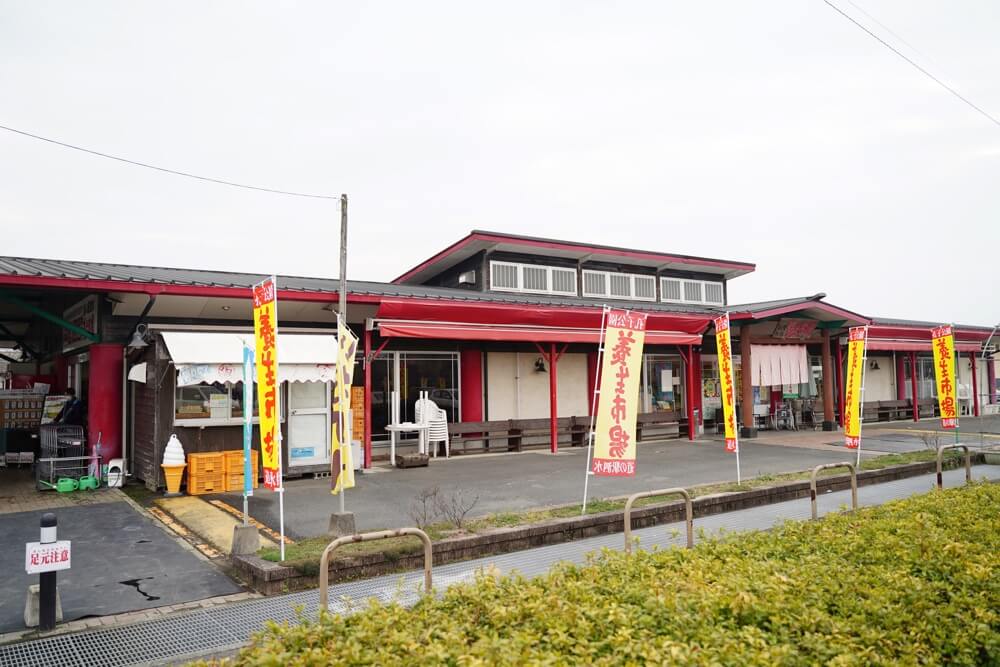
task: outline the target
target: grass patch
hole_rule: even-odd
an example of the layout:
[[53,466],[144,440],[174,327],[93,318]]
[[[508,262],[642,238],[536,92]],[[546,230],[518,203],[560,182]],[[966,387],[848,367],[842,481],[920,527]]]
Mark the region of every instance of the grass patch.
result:
[[[508,528],[533,525],[557,519],[581,516],[581,503],[563,506],[517,512],[496,513],[468,521],[464,529],[464,533],[479,533],[499,528]],[[285,560],[281,560],[278,548],[264,548],[257,555],[267,561],[280,562],[307,576],[316,576],[319,571],[319,562],[322,552],[332,539],[326,536],[302,540],[287,546]],[[421,542],[416,537],[401,537],[377,541],[345,545],[334,553],[334,560],[344,560],[363,555],[381,553],[389,560],[422,552]],[[791,473],[772,475],[767,474],[744,480],[742,484],[727,482],[701,485],[688,488],[693,498],[722,493],[742,492],[786,482],[808,480],[809,470]],[[879,456],[862,462],[861,470],[873,470],[901,464],[930,461],[935,460],[936,452],[929,450]],[[624,510],[625,499],[594,499],[588,503],[586,515]],[[432,540],[438,540],[456,533],[454,525],[447,522],[440,522],[424,528]],[[633,507],[644,507],[680,499],[676,494],[639,499]],[[946,464],[959,460],[962,455],[957,450],[945,453]],[[820,477],[843,474],[844,470],[821,470]]]
[[[258,553],[259,557],[268,561],[281,563],[309,576],[316,576],[319,571],[319,562],[323,551],[332,540],[328,535],[298,541],[285,547],[285,560],[281,560],[279,547],[261,549]],[[347,560],[353,557],[378,553],[384,554],[389,561],[403,556],[422,553],[422,543],[417,537],[405,536],[382,540],[344,545],[336,550],[333,555],[333,560]],[[426,526],[425,531],[433,541],[446,537],[448,527],[444,525]]]
[[740,534],[703,542],[693,549],[641,550],[630,556],[608,549],[581,566],[563,563],[538,578],[479,576],[474,583],[453,586],[410,607],[372,602],[349,615],[302,619],[295,625],[269,623],[234,660],[235,665],[285,665],[291,667],[357,664],[384,665],[616,665],[653,664],[712,665],[1000,665],[1000,498],[1000,485],[975,484],[959,488],[933,492],[852,513],[830,515],[819,521],[788,522],[772,530]]

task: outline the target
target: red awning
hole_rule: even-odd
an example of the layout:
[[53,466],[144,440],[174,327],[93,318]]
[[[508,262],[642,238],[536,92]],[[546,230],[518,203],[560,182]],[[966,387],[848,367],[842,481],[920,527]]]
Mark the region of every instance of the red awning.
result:
[[[378,327],[380,334],[385,337],[421,338],[458,340],[581,343],[600,343],[600,328],[559,327],[530,325],[496,324],[482,324],[459,322],[425,322],[409,320],[379,320]],[[702,335],[671,331],[658,331],[646,330],[646,344],[701,345]]]
[[[376,317],[380,320],[406,320],[416,323],[445,323],[490,325],[494,326],[511,325],[518,327],[540,327],[600,330],[602,314],[600,306],[591,308],[473,301],[443,300],[434,301],[413,299],[386,299],[380,304]],[[711,324],[711,315],[702,314],[647,312],[647,332],[656,332],[697,335],[697,343],[701,343],[701,337]],[[643,313],[642,303],[637,303],[635,310]]]
[[[912,340],[890,339],[869,338],[867,345],[868,351],[901,351],[932,352],[931,340]],[[981,344],[977,342],[973,342],[955,341],[955,347],[956,351],[963,352],[979,352],[981,349]]]

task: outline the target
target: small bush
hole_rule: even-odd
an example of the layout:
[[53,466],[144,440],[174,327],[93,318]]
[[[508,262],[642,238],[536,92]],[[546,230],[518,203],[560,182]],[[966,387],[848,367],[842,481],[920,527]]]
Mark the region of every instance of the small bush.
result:
[[583,566],[561,565],[539,578],[480,576],[474,584],[453,586],[437,598],[426,598],[412,608],[375,604],[347,617],[329,616],[290,627],[272,624],[235,658],[238,665],[447,665],[594,664],[789,665],[1000,664],[1000,485],[981,484],[922,496],[812,522],[789,522],[771,531],[732,536],[704,543],[692,550],[674,549],[633,554],[605,551]]

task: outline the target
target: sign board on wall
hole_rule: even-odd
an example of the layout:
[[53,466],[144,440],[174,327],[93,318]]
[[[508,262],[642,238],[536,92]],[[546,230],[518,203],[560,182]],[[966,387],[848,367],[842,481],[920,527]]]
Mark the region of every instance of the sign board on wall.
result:
[[802,339],[809,338],[816,328],[817,322],[812,320],[793,318],[782,318],[777,324],[773,333],[773,338],[790,339]]
[[[98,327],[98,305],[97,295],[91,295],[82,300],[65,310],[63,314],[63,319],[92,333],[97,333]],[[90,344],[90,340],[76,332],[62,328],[62,351],[66,352]]]

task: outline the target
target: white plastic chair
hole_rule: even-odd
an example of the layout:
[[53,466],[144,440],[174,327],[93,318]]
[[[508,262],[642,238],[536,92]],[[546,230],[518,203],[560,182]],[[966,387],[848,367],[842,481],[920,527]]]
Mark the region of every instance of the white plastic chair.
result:
[[428,425],[427,436],[428,447],[432,449],[432,455],[436,457],[438,449],[436,443],[444,441],[446,458],[450,458],[450,447],[448,429],[448,420],[446,411],[438,407],[436,403],[426,397],[426,393],[422,393],[421,398],[415,403],[415,415],[417,423]]

